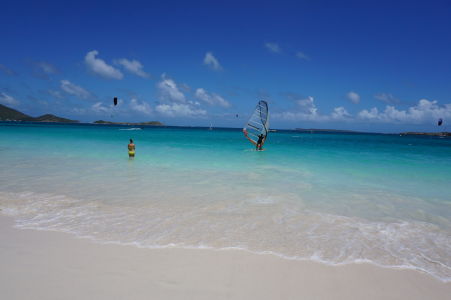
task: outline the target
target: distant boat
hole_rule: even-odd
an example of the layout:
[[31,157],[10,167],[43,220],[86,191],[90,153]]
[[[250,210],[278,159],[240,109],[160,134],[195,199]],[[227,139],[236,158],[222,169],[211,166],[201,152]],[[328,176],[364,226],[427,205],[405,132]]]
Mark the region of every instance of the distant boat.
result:
[[207,130],[213,130],[212,124],[211,122],[209,129]]

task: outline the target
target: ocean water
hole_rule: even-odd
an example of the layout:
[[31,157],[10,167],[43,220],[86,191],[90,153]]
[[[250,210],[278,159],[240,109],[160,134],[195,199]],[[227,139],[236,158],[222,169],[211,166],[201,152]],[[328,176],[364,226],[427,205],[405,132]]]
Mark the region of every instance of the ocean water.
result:
[[[368,262],[387,267],[418,269],[444,281],[451,281],[451,138],[367,134],[309,133],[286,131],[270,132],[264,151],[257,152],[238,129],[223,129],[148,127],[138,130],[123,126],[23,124],[0,123],[0,208],[2,214],[13,216],[20,228],[63,231],[102,242],[126,244],[150,248],[171,247],[227,249],[242,249],[258,253],[271,253],[288,259],[313,260],[329,264],[340,264]],[[128,138],[134,138],[137,156],[132,160],[127,157]]]

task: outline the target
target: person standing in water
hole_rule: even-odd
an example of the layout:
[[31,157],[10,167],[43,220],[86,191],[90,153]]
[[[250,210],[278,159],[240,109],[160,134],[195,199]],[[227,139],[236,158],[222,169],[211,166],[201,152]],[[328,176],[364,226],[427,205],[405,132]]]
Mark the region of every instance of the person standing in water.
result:
[[249,139],[248,133],[246,129],[243,129],[243,132],[245,136],[250,142],[256,146],[256,150],[259,151],[263,151],[264,149],[262,147],[266,139],[264,135],[262,134],[258,135],[258,139],[257,143],[250,138]]
[[128,145],[128,150],[129,158],[133,158],[135,155],[135,145],[132,139],[130,139],[130,143]]
[[260,151],[263,150],[262,147],[264,142],[264,138],[265,139],[263,134],[261,134],[258,136],[258,140],[256,146],[256,150]]

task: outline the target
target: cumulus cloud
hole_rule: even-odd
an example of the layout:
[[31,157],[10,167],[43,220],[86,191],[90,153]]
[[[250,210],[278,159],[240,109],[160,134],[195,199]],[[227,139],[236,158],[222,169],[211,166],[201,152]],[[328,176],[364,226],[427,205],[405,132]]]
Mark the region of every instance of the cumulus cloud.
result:
[[175,81],[169,78],[167,78],[163,73],[162,78],[162,79],[157,85],[157,87],[159,91],[161,100],[166,101],[173,102],[173,101],[182,103],[187,101],[186,100],[185,95],[181,92],[177,85]]
[[360,101],[360,95],[355,92],[351,91],[347,93],[346,96],[349,100],[355,104],[358,104]]
[[149,115],[152,113],[152,110],[149,104],[143,101],[140,101],[135,98],[132,98],[130,104],[130,108],[134,111],[139,112],[144,114]]
[[308,98],[295,100],[297,106],[294,110],[278,113],[273,114],[274,119],[275,118],[292,121],[308,120],[311,121],[320,121],[328,118],[319,114],[316,106],[314,102],[314,98],[310,96]]
[[321,114],[316,106],[314,98],[310,96],[306,98],[296,99],[296,95],[291,94],[290,97],[295,99],[296,106],[295,109],[289,111],[278,113],[274,113],[273,116],[274,118],[289,121],[313,121],[317,122],[322,121],[352,121],[352,115],[343,107],[338,107],[334,108],[330,114]]
[[198,99],[203,101],[211,105],[218,105],[224,107],[230,107],[230,103],[220,96],[216,94],[212,93],[211,94],[202,88],[198,88],[195,93],[195,97]]
[[388,104],[397,104],[401,102],[391,94],[387,93],[380,93],[375,95],[374,94],[374,98]]
[[206,115],[207,112],[199,107],[201,103],[187,100],[184,94],[180,90],[177,84],[174,80],[167,78],[163,73],[162,79],[157,85],[158,91],[159,89],[161,103],[156,106],[155,109],[156,112],[165,116],[172,117],[182,116],[186,117],[190,117],[201,116]]
[[60,86],[63,91],[71,95],[84,99],[91,97],[91,95],[88,91],[81,87],[74,84],[67,80],[61,80],[61,84]]
[[130,60],[123,58],[122,59],[118,59],[114,61],[115,63],[120,65],[126,69],[129,72],[143,78],[148,78],[151,76],[143,70],[143,65],[137,60]]
[[314,98],[310,96],[308,98],[296,100],[296,102],[301,110],[303,112],[309,114],[316,115],[317,113],[317,109],[314,103]]
[[347,111],[344,107],[335,107],[330,116],[331,119],[334,120],[347,120],[351,118],[352,116]]
[[451,119],[451,103],[440,106],[436,100],[431,101],[426,99],[419,100],[417,104],[406,109],[399,109],[392,105],[387,105],[382,111],[376,107],[362,110],[355,115],[350,114],[344,107],[337,107],[329,114],[320,114],[316,106],[313,97],[306,97],[308,98],[296,100],[297,107],[292,110],[283,112],[275,113],[272,116],[277,119],[288,121],[334,121],[357,122],[373,122],[399,124],[429,124],[434,123],[440,118],[447,119]]
[[280,53],[281,51],[281,49],[277,43],[270,43],[268,42],[263,45],[271,52],[274,53]]
[[297,52],[296,55],[296,57],[300,59],[307,60],[307,61],[311,59],[307,56],[307,55],[302,52]]
[[103,77],[109,79],[121,79],[123,78],[123,74],[118,70],[112,66],[107,64],[104,60],[101,59],[96,57],[98,55],[98,51],[94,50],[89,52],[88,52],[85,57],[85,62],[88,67],[90,71]]
[[418,104],[405,110],[399,110],[391,105],[387,105],[383,111],[379,111],[375,106],[369,110],[363,110],[356,115],[360,119],[370,121],[386,123],[404,123],[419,124],[427,122],[433,122],[439,118],[451,118],[451,104],[447,104],[440,106],[436,100],[432,101],[425,99],[420,99]]
[[218,71],[222,70],[222,67],[219,62],[216,58],[211,52],[207,52],[204,58],[204,59],[203,63],[208,66],[212,69]]
[[96,113],[105,114],[113,114],[119,110],[124,113],[127,113],[132,111],[141,113],[147,115],[149,115],[153,112],[149,104],[143,101],[141,101],[135,98],[132,98],[129,104],[124,106],[124,102],[122,99],[118,99],[118,108],[114,108],[114,105],[111,103],[107,105],[101,102],[96,103],[91,106],[91,110]]
[[20,102],[13,97],[3,92],[0,92],[0,103],[2,103],[6,105],[18,105],[19,103]]
[[171,104],[160,104],[155,107],[155,110],[159,113],[166,116],[172,117],[181,116],[188,117],[201,116],[206,115],[206,111],[202,109],[198,108],[196,108],[188,104],[180,103],[173,103]]

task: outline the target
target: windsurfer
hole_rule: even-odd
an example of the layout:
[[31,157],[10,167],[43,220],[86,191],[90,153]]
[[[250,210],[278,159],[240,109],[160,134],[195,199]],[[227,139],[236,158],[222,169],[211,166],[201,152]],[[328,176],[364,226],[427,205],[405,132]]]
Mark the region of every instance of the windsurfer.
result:
[[245,136],[250,142],[256,146],[256,150],[259,151],[263,151],[264,149],[262,148],[264,143],[266,139],[264,135],[262,134],[261,133],[258,137],[258,141],[256,142],[249,138],[247,130],[244,127],[243,132]]
[[263,150],[262,147],[265,139],[263,134],[261,134],[258,136],[258,140],[256,146],[256,150]]

